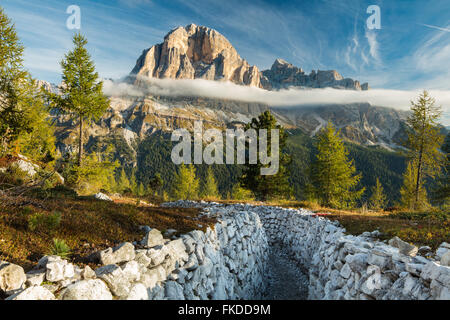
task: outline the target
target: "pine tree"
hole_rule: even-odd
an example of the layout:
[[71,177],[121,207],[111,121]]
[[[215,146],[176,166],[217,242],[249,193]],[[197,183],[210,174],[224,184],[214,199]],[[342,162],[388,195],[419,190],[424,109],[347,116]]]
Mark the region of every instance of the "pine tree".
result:
[[283,152],[285,148],[287,139],[287,134],[284,129],[284,128],[277,124],[276,118],[272,115],[270,111],[266,111],[257,118],[253,118],[251,122],[246,125],[245,130],[255,129],[258,135],[258,147],[259,145],[259,129],[267,129],[267,141],[268,145],[267,149],[270,156],[271,154],[271,130],[275,129],[279,131],[279,169],[277,174],[273,175],[261,175],[261,168],[266,168],[270,165],[262,165],[260,157],[257,164],[246,164],[243,171],[243,174],[240,180],[241,186],[246,189],[251,190],[255,195],[258,200],[265,201],[272,197],[289,198],[292,194],[292,189],[289,184],[288,179],[288,175],[286,166],[290,163],[290,158],[287,154]]
[[384,190],[378,178],[376,180],[376,184],[372,189],[372,194],[370,199],[369,200],[369,204],[371,209],[378,210],[384,209],[386,204],[386,195],[384,194]]
[[411,101],[411,108],[412,114],[408,117],[407,122],[411,129],[408,135],[408,140],[407,147],[409,151],[409,157],[412,162],[411,169],[414,170],[414,180],[415,184],[414,193],[415,203],[412,204],[412,209],[421,209],[425,203],[420,201],[423,184],[426,178],[433,178],[439,173],[444,160],[443,155],[439,149],[443,142],[444,137],[440,134],[440,130],[438,126],[439,119],[442,113],[441,108],[435,105],[435,99],[430,96],[426,90],[415,101]]
[[355,174],[356,170],[353,161],[348,159],[349,154],[341,138],[332,123],[329,123],[326,128],[322,129],[317,138],[318,140],[317,145],[318,153],[312,168],[312,179],[314,183],[315,192],[321,205],[336,208],[353,207],[366,189],[355,190],[361,178],[361,174]]
[[400,202],[401,206],[407,208],[411,210],[423,209],[429,206],[427,198],[427,193],[425,188],[423,182],[419,185],[419,192],[417,198],[416,191],[416,175],[417,169],[415,164],[413,161],[409,161],[407,167],[407,168],[403,175],[403,185],[400,190],[401,199]]
[[80,34],[76,34],[73,38],[75,48],[67,54],[61,63],[63,71],[62,80],[63,78],[63,84],[60,89],[62,94],[47,93],[49,99],[53,108],[57,110],[70,115],[79,121],[79,136],[78,165],[82,166],[84,141],[83,133],[85,121],[89,122],[93,120],[98,120],[109,106],[109,101],[102,91],[103,86],[103,82],[99,80],[99,75],[95,70],[95,66],[86,48],[87,42],[86,38]]
[[160,196],[162,196],[162,188],[164,184],[164,182],[159,172],[150,180],[149,190],[150,189],[154,191],[153,195],[156,196],[157,194]]
[[204,198],[219,198],[219,194],[217,185],[215,177],[211,168],[212,167],[208,167],[207,172],[207,174],[204,183],[202,184],[202,188],[201,197]]
[[193,200],[198,198],[199,186],[199,181],[196,177],[196,172],[195,167],[191,164],[188,166],[181,164],[179,168],[179,172],[175,177],[175,182],[173,192],[174,197],[178,200]]

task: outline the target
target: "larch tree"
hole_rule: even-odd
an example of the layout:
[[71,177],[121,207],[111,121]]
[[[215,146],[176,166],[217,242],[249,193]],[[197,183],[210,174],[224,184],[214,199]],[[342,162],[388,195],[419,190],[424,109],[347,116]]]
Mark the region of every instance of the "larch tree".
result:
[[361,174],[356,174],[356,169],[352,160],[348,158],[349,153],[335,128],[331,122],[321,130],[317,137],[317,147],[318,151],[315,161],[312,166],[312,177],[315,193],[321,205],[336,208],[352,207],[356,204],[356,200],[360,199],[365,190],[364,188],[357,190],[358,184],[361,178]]
[[384,209],[386,204],[386,196],[384,193],[384,189],[378,177],[376,180],[376,184],[372,189],[372,194],[369,200],[369,205],[371,209],[378,210]]
[[433,202],[448,210],[450,207],[450,133],[448,133],[446,137],[445,142],[441,149],[445,156],[445,164],[442,169],[440,176],[436,180],[436,185],[433,191],[432,196]]
[[86,50],[87,40],[82,34],[77,34],[73,36],[74,49],[65,55],[61,63],[63,71],[62,77],[63,83],[60,88],[60,94],[47,92],[52,107],[59,111],[70,115],[74,118],[78,120],[79,128],[78,165],[82,166],[84,149],[83,136],[84,124],[93,120],[98,120],[103,114],[109,106],[109,100],[103,93],[103,82],[99,79],[99,75],[95,70],[95,66],[87,49]]
[[414,210],[418,209],[417,204],[420,204],[420,208],[425,208],[429,206],[427,198],[427,193],[422,180],[421,184],[420,182],[418,196],[416,193],[416,187],[417,189],[416,180],[416,174],[417,170],[416,165],[413,161],[409,161],[406,170],[403,175],[403,184],[400,190],[400,203],[402,207]]
[[36,82],[24,68],[23,63],[23,58],[24,48],[19,39],[14,25],[0,6],[0,153],[5,153],[11,150],[13,146],[24,154],[34,159],[44,161],[53,158],[54,150],[54,137],[52,128],[48,119],[48,111],[45,106],[43,98]]
[[440,132],[439,124],[438,122],[442,114],[441,107],[435,105],[435,99],[431,97],[426,90],[415,101],[411,101],[411,114],[407,120],[410,130],[408,134],[408,141],[406,146],[409,151],[408,155],[413,164],[411,166],[411,170],[413,170],[415,187],[414,192],[415,203],[413,205],[413,209],[421,209],[422,203],[419,201],[421,197],[421,190],[426,178],[433,178],[440,173],[444,160],[443,153],[439,150],[444,141],[444,137]]
[[217,183],[212,168],[209,166],[207,170],[207,174],[203,183],[202,188],[201,196],[204,198],[217,198],[219,197],[219,193]]
[[174,198],[178,200],[193,200],[198,198],[199,192],[199,181],[196,176],[196,172],[195,167],[191,164],[188,166],[181,164],[179,168],[179,171],[175,178],[173,193]]

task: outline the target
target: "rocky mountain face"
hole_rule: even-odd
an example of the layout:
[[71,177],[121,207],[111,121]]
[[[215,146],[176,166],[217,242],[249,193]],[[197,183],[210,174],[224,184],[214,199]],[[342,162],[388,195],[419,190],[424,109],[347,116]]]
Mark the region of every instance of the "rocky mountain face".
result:
[[180,27],[173,30],[164,38],[164,42],[151,47],[143,52],[131,73],[132,76],[142,76],[154,78],[189,79],[199,79],[229,81],[242,85],[258,87],[270,90],[291,87],[299,87],[322,88],[330,87],[342,89],[365,90],[369,88],[367,83],[361,85],[359,81],[344,77],[334,70],[322,71],[323,70],[313,71],[308,75],[301,69],[281,59],[277,59],[270,70],[261,71],[255,66],[250,66],[248,62],[240,57],[236,50],[226,38],[218,32],[206,27],[191,24],[185,27]]
[[373,106],[367,103],[354,103],[356,104],[338,105],[314,106],[306,106],[278,108],[273,108],[277,113],[283,116],[286,122],[292,126],[301,128],[310,135],[313,136],[330,121],[340,130],[343,137],[350,142],[366,145],[379,145],[389,149],[393,149],[401,145],[406,138],[405,121],[408,115],[407,111],[401,111],[389,108]]
[[293,65],[281,59],[277,59],[274,63],[270,70],[263,71],[261,77],[261,81],[263,88],[269,90],[293,87],[326,88],[328,87],[340,89],[367,90],[369,89],[368,83],[360,84],[360,82],[349,78],[345,78],[336,71],[335,70],[323,71],[320,70],[316,71],[314,70],[308,75],[300,68]]
[[130,74],[134,75],[159,78],[186,79],[227,80],[238,84],[259,87],[261,87],[260,80],[260,73],[257,67],[248,65],[248,62],[241,58],[237,52],[227,39],[215,30],[192,24],[185,27],[180,27],[172,31],[164,38],[164,42],[156,45],[144,51],[138,60],[136,65]]
[[[92,138],[117,136],[126,143],[130,153],[136,153],[136,142],[158,131],[169,132],[177,128],[191,128],[194,120],[203,120],[206,127],[227,128],[240,127],[267,109],[271,109],[281,124],[288,128],[301,128],[313,137],[329,121],[333,122],[341,131],[346,140],[365,145],[381,145],[390,148],[396,146],[403,134],[405,113],[386,108],[374,107],[368,104],[335,105],[280,108],[270,107],[264,104],[200,97],[189,97],[147,96],[139,98],[121,95],[110,96],[111,106],[100,121],[87,128],[86,134]],[[139,58],[128,79],[136,86],[146,85],[139,76],[163,79],[202,79],[218,81],[230,81],[240,85],[261,88],[267,90],[277,90],[291,87],[322,88],[330,87],[345,90],[368,90],[369,86],[349,78],[345,78],[336,71],[313,71],[308,75],[301,69],[281,59],[277,59],[270,70],[261,71],[244,60],[226,38],[215,30],[193,24],[174,29],[164,38],[164,42],[145,50]],[[59,147],[62,152],[73,151],[76,136],[75,132],[77,123],[71,121],[66,117],[59,116],[56,118]],[[42,82],[42,86],[55,90],[55,86]]]

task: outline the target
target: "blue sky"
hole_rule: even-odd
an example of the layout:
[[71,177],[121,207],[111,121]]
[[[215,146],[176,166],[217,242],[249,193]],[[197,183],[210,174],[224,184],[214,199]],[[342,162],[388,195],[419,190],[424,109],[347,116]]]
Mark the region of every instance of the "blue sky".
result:
[[[415,1],[409,0],[364,1],[348,0],[295,1],[195,0],[186,1],[170,0],[161,1],[153,0],[69,0],[2,0],[1,4],[14,21],[22,41],[26,47],[25,62],[34,77],[53,82],[60,82],[59,61],[70,48],[73,31],[66,29],[67,7],[73,4],[80,6],[82,17],[82,31],[90,41],[89,47],[101,76],[107,78],[120,78],[130,72],[142,50],[162,41],[165,34],[175,27],[192,23],[213,28],[225,35],[236,48],[242,57],[263,70],[270,67],[276,58],[283,58],[309,72],[313,69],[335,69],[345,76],[371,83],[371,87],[407,90],[420,88],[450,90],[450,0]],[[366,21],[369,16],[366,12],[369,5],[378,5],[381,9],[381,30],[367,30]]]

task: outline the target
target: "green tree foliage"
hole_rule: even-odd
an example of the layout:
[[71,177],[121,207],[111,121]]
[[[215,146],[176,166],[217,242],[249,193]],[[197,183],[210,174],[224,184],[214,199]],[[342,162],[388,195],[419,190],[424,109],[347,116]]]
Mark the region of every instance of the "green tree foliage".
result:
[[355,174],[356,170],[353,161],[348,159],[349,154],[334,126],[330,122],[326,128],[322,129],[318,136],[317,148],[318,152],[317,156],[312,168],[312,177],[313,183],[317,197],[321,205],[336,208],[355,207],[356,200],[360,199],[366,188],[357,190],[357,186],[361,178],[361,174]]
[[99,80],[99,75],[95,70],[95,66],[86,48],[87,42],[86,38],[80,34],[76,34],[73,38],[74,50],[66,54],[61,64],[63,71],[62,79],[61,94],[47,93],[52,106],[59,111],[70,115],[79,121],[79,136],[78,165],[82,167],[83,155],[83,140],[84,121],[88,122],[99,119],[109,106],[109,101],[102,91],[103,86],[103,82]]
[[201,197],[204,198],[219,198],[219,193],[215,176],[211,167],[208,167],[207,172],[207,174],[203,182],[202,186]]
[[66,159],[63,165],[63,176],[65,179],[67,185],[74,188],[79,194],[86,195],[96,193],[101,190],[105,190],[112,193],[112,182],[114,179],[114,172],[119,166],[118,161],[114,161],[112,156],[113,148],[111,145],[109,148],[105,150],[101,160],[97,153],[92,153],[87,155],[84,162],[84,165],[80,167],[78,164],[78,160],[73,157]]
[[157,194],[161,196],[162,196],[162,188],[164,184],[164,182],[159,172],[150,180],[150,182],[149,186],[150,190],[153,190],[153,195],[156,196]]
[[138,194],[138,190],[139,186],[137,181],[136,178],[135,170],[133,170],[131,174],[131,176],[129,180],[131,193],[135,196],[139,195]]
[[417,186],[416,183],[417,175],[416,177],[417,170],[416,165],[414,161],[410,161],[407,166],[407,168],[403,176],[403,185],[400,190],[401,197],[400,202],[401,206],[408,209],[413,210],[423,209],[429,207],[429,204],[427,198],[427,192],[424,186],[424,182],[422,181],[419,186],[419,192],[417,197],[416,190]]
[[188,166],[181,164],[179,168],[179,171],[175,178],[175,182],[173,191],[173,195],[175,199],[180,200],[193,200],[198,198],[199,190],[199,181],[196,176],[196,172],[195,168],[192,164]]
[[[277,119],[268,111],[266,111],[257,118],[253,118],[251,122],[246,125],[245,130],[255,129],[258,134],[260,129],[267,129],[268,154],[272,156],[271,143],[271,130],[276,128],[279,132],[279,170],[277,174],[273,175],[261,175],[261,168],[266,168],[270,165],[263,165],[259,156],[258,159],[258,164],[246,164],[240,181],[243,188],[249,189],[256,195],[257,199],[265,201],[271,198],[279,197],[280,198],[289,198],[292,193],[292,189],[289,184],[287,170],[286,166],[290,163],[290,158],[284,151],[286,145],[287,135],[283,127],[277,124]],[[259,133],[258,135],[258,146],[259,144]]]
[[386,194],[385,196],[383,187],[378,178],[377,177],[376,184],[372,189],[372,194],[369,200],[369,204],[371,209],[378,210],[384,209],[386,204]]
[[433,191],[433,201],[448,211],[450,207],[450,133],[448,133],[446,137],[444,145],[442,147],[442,152],[446,155],[445,164],[443,167],[440,175],[437,179],[437,184]]
[[240,183],[238,183],[233,186],[233,187],[231,195],[231,199],[236,200],[249,201],[254,200],[254,196],[252,192],[249,190],[245,189],[242,187],[241,187]]
[[126,193],[130,191],[131,189],[131,185],[124,168],[122,167],[120,171],[120,173],[117,180],[117,191],[121,193]]
[[409,151],[409,158],[414,163],[410,166],[410,170],[414,170],[414,181],[415,185],[414,192],[414,203],[412,203],[412,209],[421,209],[425,203],[421,201],[423,185],[426,178],[434,178],[440,171],[444,158],[442,153],[439,149],[443,142],[444,137],[440,134],[440,130],[438,126],[438,121],[442,113],[441,108],[435,105],[435,99],[431,97],[427,91],[424,91],[416,101],[411,101],[411,115],[408,117],[407,122],[411,129],[408,135],[408,142],[406,146]]
[[20,42],[13,24],[0,6],[0,154],[11,151],[12,147],[33,159],[48,162],[52,161],[55,152],[53,130],[48,120],[48,112],[44,105],[43,97],[35,82],[23,66],[23,56],[24,48]]

